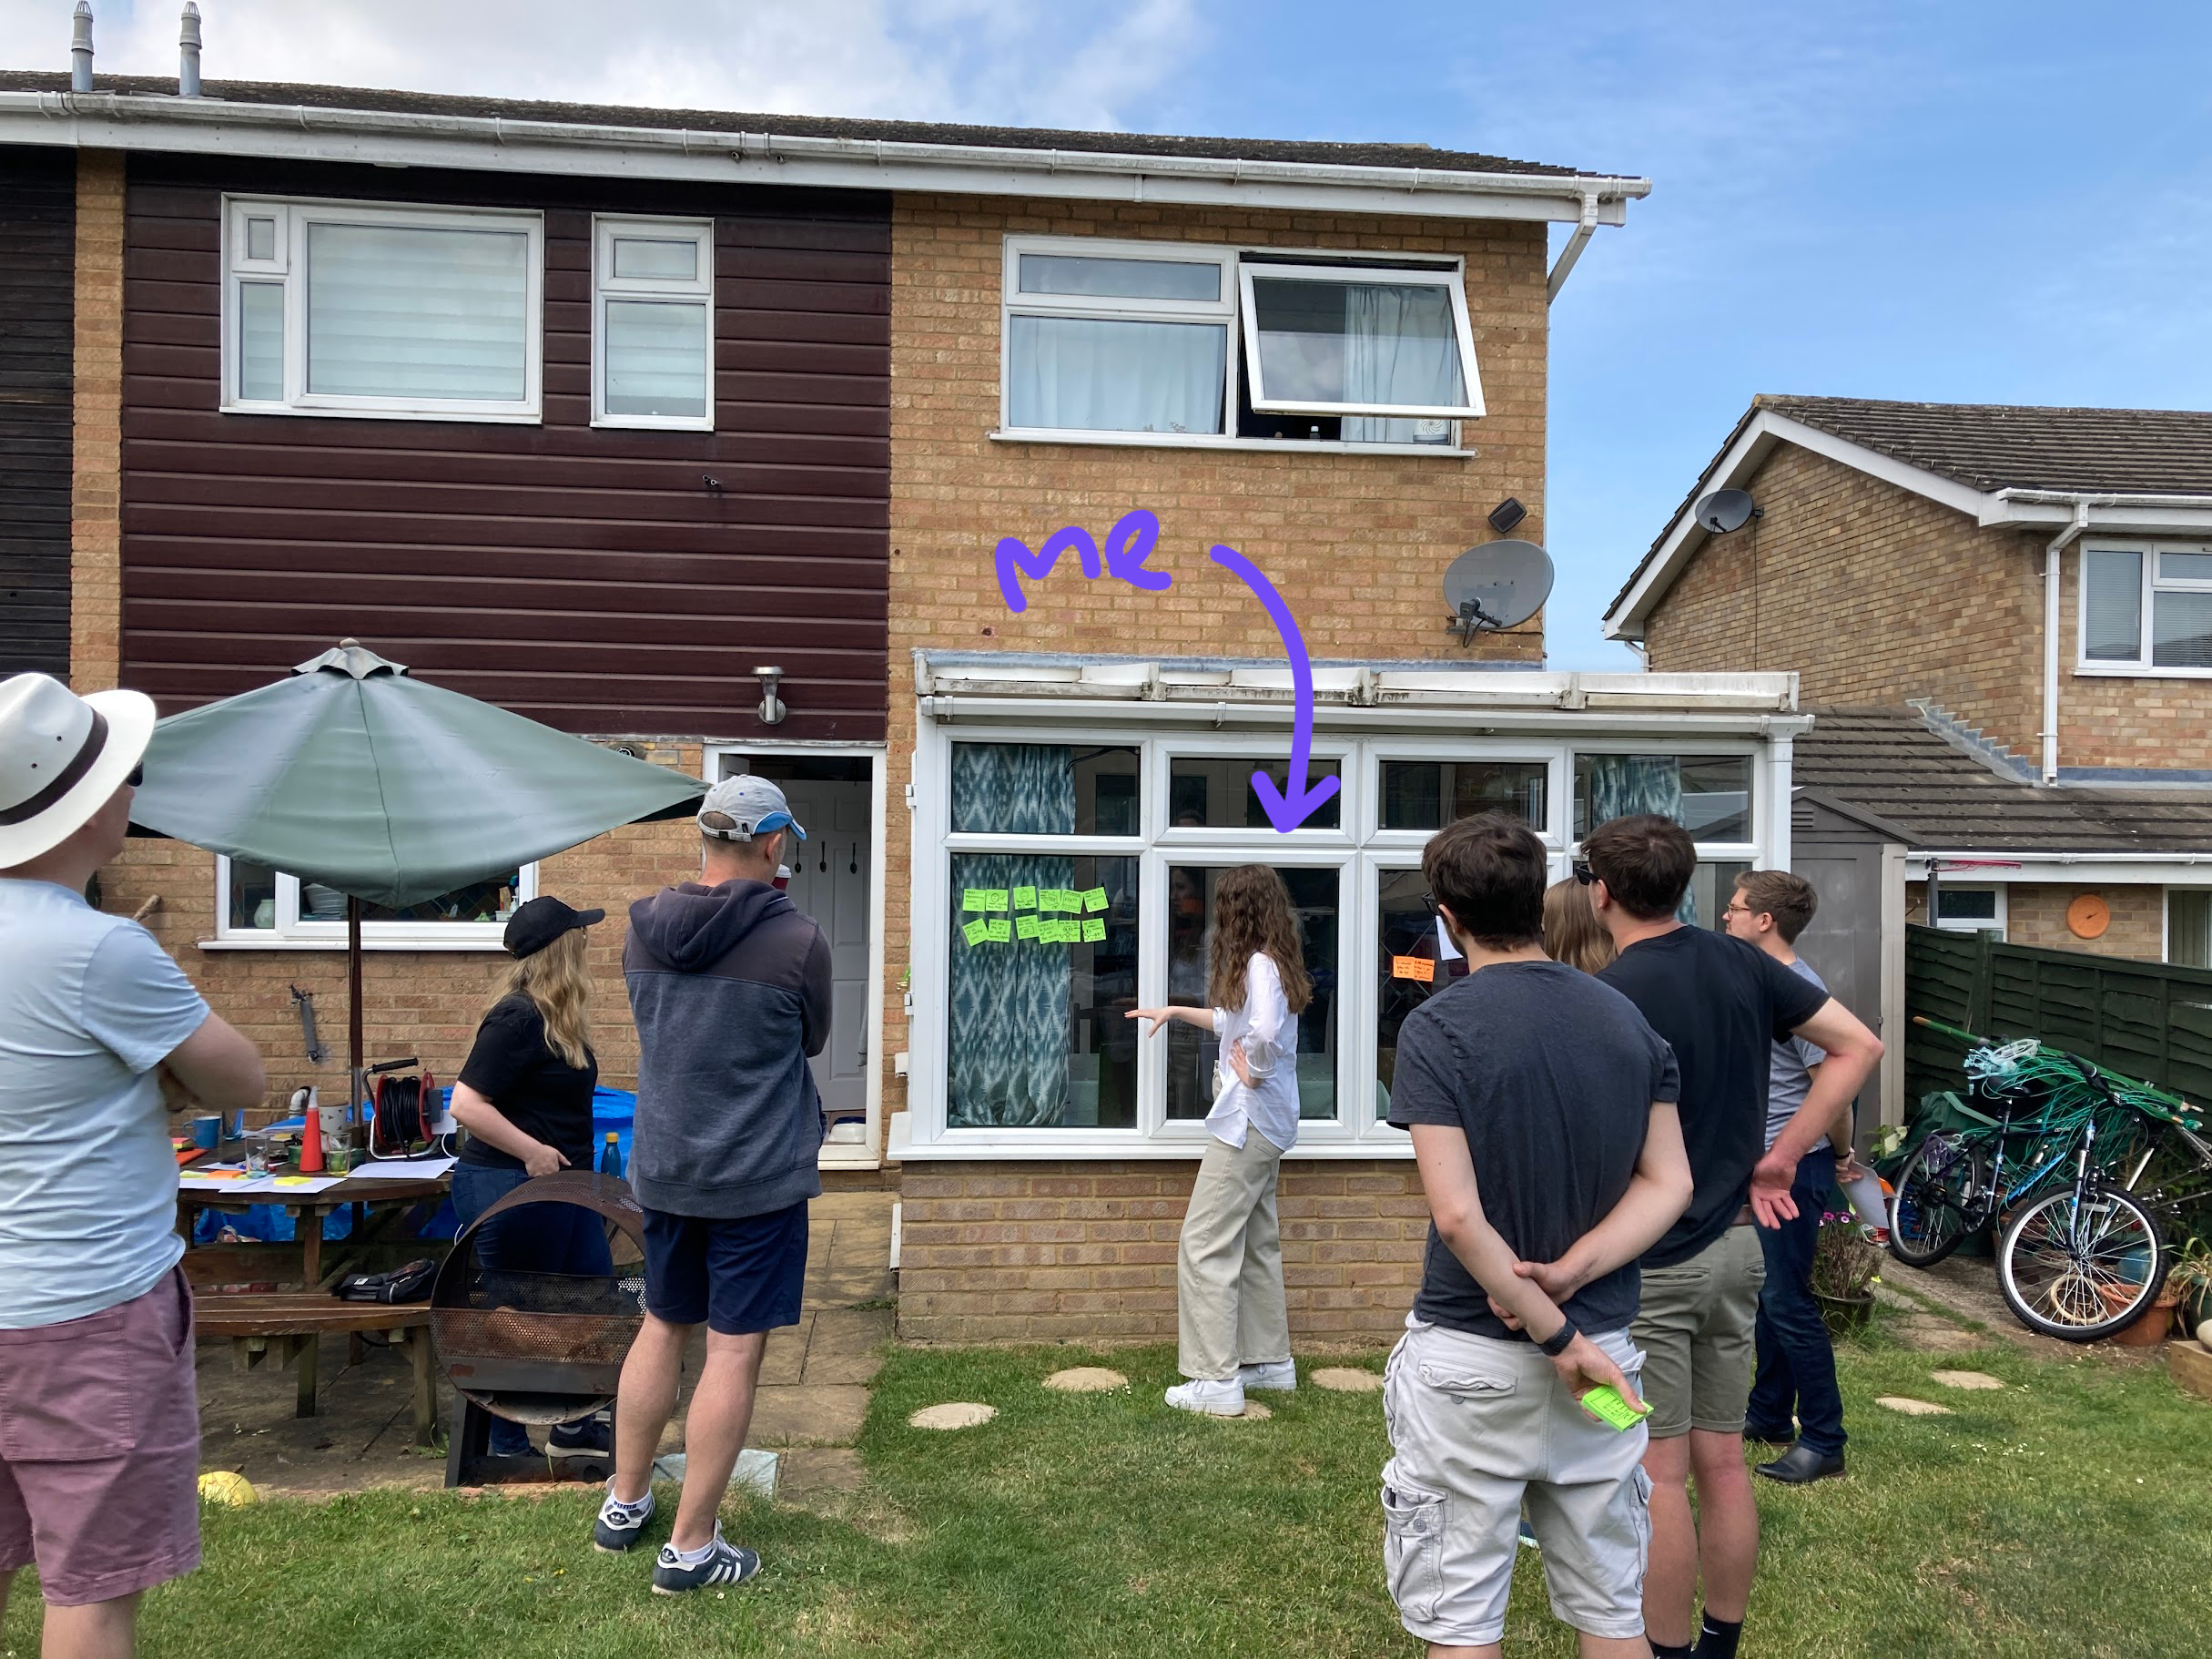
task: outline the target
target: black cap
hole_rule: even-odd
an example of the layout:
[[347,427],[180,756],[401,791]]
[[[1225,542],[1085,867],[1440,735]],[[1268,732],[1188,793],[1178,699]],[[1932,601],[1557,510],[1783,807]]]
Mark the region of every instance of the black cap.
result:
[[580,911],[553,896],[539,896],[521,905],[512,914],[503,935],[504,949],[513,957],[525,958],[545,948],[570,931],[583,929],[604,920],[604,908]]

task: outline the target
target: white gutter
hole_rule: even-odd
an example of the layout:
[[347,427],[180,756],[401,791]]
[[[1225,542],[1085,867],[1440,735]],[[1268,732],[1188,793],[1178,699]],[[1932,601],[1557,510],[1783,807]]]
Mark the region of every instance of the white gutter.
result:
[[1555,300],[1594,232],[1598,222],[1598,198],[1594,193],[1585,193],[1579,219],[1547,276],[1547,304]]
[[1649,180],[1621,177],[1505,173],[806,137],[764,132],[656,128],[440,114],[417,114],[118,93],[0,92],[0,141],[543,173],[1054,197],[1088,199],[1322,208],[1457,218],[1625,224],[1627,203],[1649,194]]
[[[1490,708],[1319,704],[1313,713],[1314,729],[1405,731],[1431,728],[1459,736],[1572,730],[1668,735],[1743,736],[1792,738],[1812,727],[1812,716],[1776,712],[1631,708],[1617,704],[1577,709],[1527,707]],[[924,717],[941,723],[1163,724],[1289,728],[1295,711],[1288,702],[1253,703],[1206,700],[1152,701],[939,693],[918,699]]]
[[2093,501],[2084,497],[2074,502],[2074,515],[2069,526],[2047,545],[2045,562],[2044,674],[2043,677],[2042,782],[2055,783],[2059,768],[2061,579],[2064,549],[2086,531]]

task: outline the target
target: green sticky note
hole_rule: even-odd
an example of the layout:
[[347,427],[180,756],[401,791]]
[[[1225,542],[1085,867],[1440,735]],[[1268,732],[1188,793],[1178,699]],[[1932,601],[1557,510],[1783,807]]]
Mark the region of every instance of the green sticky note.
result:
[[1083,942],[1100,942],[1105,939],[1105,920],[1101,917],[1087,917],[1081,923]]
[[990,941],[1003,943],[1010,941],[1011,923],[1008,919],[999,918],[990,920],[987,924],[988,937]]
[[968,944],[973,947],[985,942],[988,933],[989,922],[979,919],[967,923],[963,929]]
[[1060,942],[1073,944],[1081,941],[1082,930],[1081,921],[1072,918],[1060,922]]
[[1106,890],[1102,885],[1094,887],[1082,894],[1084,908],[1091,912],[1102,912],[1108,908],[1108,897]]
[[1061,911],[1080,911],[1081,906],[1078,896],[1073,891],[1066,889],[1053,889],[1053,908]]
[[985,901],[985,890],[969,888],[964,890],[962,908],[964,911],[981,911],[988,908]]
[[1038,904],[1038,889],[1033,886],[1018,886],[1012,889],[1012,901],[1014,909],[1034,911]]
[[1000,889],[983,890],[984,904],[982,908],[988,911],[1003,912],[1009,911],[1010,898],[1008,890]]
[[1013,931],[1017,936],[1023,939],[1038,939],[1041,923],[1035,915],[1022,914],[1013,918]]

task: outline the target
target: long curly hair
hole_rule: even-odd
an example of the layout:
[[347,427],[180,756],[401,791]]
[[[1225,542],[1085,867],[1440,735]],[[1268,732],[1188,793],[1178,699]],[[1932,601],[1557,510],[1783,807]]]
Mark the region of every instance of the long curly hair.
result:
[[1277,870],[1252,863],[1227,870],[1219,877],[1214,887],[1214,914],[1208,993],[1213,1006],[1226,1010],[1241,1007],[1246,999],[1247,965],[1252,955],[1263,952],[1276,963],[1287,1005],[1294,1014],[1304,1011],[1311,1000],[1313,982],[1303,966],[1302,941],[1287,888]]
[[573,928],[542,949],[515,962],[492,1004],[516,993],[527,997],[538,1010],[543,1021],[547,1047],[573,1069],[583,1069],[591,1061],[589,1008],[591,981],[586,969],[586,933],[583,928]]

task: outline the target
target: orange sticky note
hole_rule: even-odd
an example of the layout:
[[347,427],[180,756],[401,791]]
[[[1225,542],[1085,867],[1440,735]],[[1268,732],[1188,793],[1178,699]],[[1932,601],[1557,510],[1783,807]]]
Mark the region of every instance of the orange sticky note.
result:
[[1435,963],[1432,959],[1421,957],[1393,956],[1392,975],[1394,979],[1412,980],[1426,982],[1433,982]]

